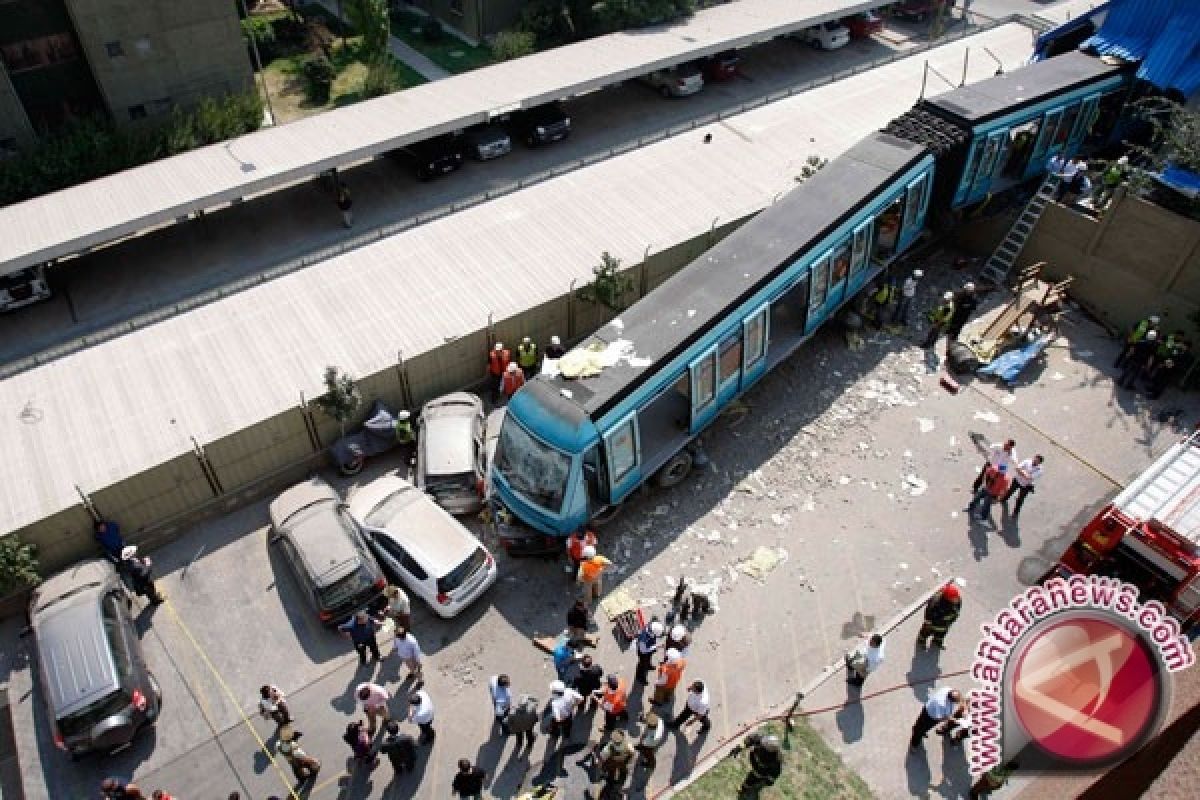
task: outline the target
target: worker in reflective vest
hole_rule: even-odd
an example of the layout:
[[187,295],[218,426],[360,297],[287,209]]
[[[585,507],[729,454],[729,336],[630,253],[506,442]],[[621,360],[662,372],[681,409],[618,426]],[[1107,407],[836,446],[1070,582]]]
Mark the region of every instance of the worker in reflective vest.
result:
[[406,410],[402,410],[398,412],[396,419],[395,431],[397,442],[401,445],[405,445],[412,444],[415,440],[415,433],[412,426],[410,412]]
[[533,342],[529,336],[523,338],[517,349],[517,360],[526,380],[530,379],[536,372],[539,362],[539,353],[537,344]]
[[1135,345],[1142,341],[1150,331],[1157,330],[1160,320],[1159,316],[1150,316],[1140,320],[1130,331],[1126,337],[1124,345],[1115,362],[1113,367],[1121,367],[1135,349]]
[[498,401],[502,382],[506,371],[511,361],[511,354],[501,342],[496,342],[488,355],[488,373],[492,386],[491,397],[493,404]]
[[620,722],[628,720],[627,705],[627,691],[626,684],[615,674],[608,674],[606,684],[601,691],[596,693],[600,698],[600,703],[605,715],[605,731],[612,731]]
[[505,403],[511,399],[514,394],[524,385],[525,381],[524,374],[516,363],[508,363],[501,382],[501,389]]
[[943,294],[942,302],[928,313],[928,318],[931,324],[930,330],[921,346],[927,349],[933,347],[947,326],[954,310],[954,294],[950,290]]

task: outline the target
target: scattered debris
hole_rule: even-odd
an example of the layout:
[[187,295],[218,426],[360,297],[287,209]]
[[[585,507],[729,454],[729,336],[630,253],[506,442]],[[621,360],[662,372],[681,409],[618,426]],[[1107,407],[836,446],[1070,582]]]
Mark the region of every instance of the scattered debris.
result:
[[743,573],[761,582],[765,582],[766,577],[778,567],[787,561],[788,555],[787,551],[781,547],[772,548],[761,546],[754,550],[752,554],[737,563],[737,569]]
[[911,473],[906,475],[904,480],[905,484],[905,490],[912,496],[919,496],[924,494],[928,488],[928,483],[916,475]]
[[932,432],[935,428],[935,422],[931,419],[918,417],[916,420],[918,424],[919,430],[922,434]]
[[974,412],[973,418],[991,424],[999,423],[999,417],[994,412],[988,411],[980,411],[978,410]]

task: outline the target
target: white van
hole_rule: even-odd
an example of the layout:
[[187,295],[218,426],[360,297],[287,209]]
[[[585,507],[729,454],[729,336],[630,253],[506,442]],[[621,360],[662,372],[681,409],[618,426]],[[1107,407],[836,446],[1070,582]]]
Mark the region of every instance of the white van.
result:
[[655,71],[643,77],[643,82],[659,91],[665,97],[680,97],[692,95],[702,90],[704,86],[704,78],[699,68],[691,63],[670,68]]
[[803,40],[815,48],[826,50],[835,50],[848,44],[850,40],[850,33],[848,28],[836,21],[828,21],[820,25],[808,28],[803,33]]

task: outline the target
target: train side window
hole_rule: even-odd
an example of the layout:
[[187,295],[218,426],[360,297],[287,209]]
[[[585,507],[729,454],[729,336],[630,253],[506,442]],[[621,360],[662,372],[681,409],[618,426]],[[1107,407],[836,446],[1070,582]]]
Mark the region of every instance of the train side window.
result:
[[836,248],[833,252],[831,260],[831,270],[830,285],[834,286],[844,280],[848,274],[851,258],[851,252],[852,242],[848,239]]
[[986,142],[983,138],[979,138],[974,144],[967,167],[963,173],[962,181],[960,185],[961,188],[969,187],[973,182],[986,148]]
[[748,370],[755,366],[765,355],[768,336],[768,330],[767,315],[770,307],[764,305],[743,322],[744,358],[743,369]]
[[632,414],[604,437],[609,466],[609,473],[612,477],[612,483],[619,485],[639,463],[640,452],[636,416]]
[[692,384],[692,409],[697,412],[705,408],[714,400],[716,391],[716,367],[715,363],[716,349],[713,348],[691,364]]
[[599,447],[592,447],[585,455],[583,461],[583,472],[588,492],[589,501],[592,508],[600,508],[607,502],[609,494],[606,469],[600,457]]
[[866,266],[871,227],[871,223],[869,220],[854,231],[850,272],[851,277],[855,276]]
[[1063,114],[1054,139],[1054,145],[1062,145],[1067,142],[1074,130],[1075,126],[1080,110],[1080,103],[1076,102],[1066,108]]
[[893,200],[886,209],[877,216],[874,223],[875,237],[872,257],[882,261],[891,257],[894,253],[898,242],[903,210],[904,196],[902,195]]
[[742,356],[742,349],[741,331],[737,331],[721,342],[719,346],[719,363],[718,382],[720,386],[726,386],[731,380],[736,380],[741,370]]
[[823,305],[826,298],[829,269],[829,254],[824,254],[813,266],[811,272],[812,277],[810,288],[810,309],[818,309]]
[[908,229],[913,227],[918,219],[925,204],[925,178],[923,176],[907,186],[907,200],[905,214],[904,227]]

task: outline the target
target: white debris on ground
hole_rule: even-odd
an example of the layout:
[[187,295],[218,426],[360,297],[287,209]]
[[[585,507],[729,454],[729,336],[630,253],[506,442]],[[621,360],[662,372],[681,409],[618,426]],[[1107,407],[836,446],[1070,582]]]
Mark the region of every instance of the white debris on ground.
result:
[[738,562],[737,569],[743,573],[761,582],[765,582],[766,578],[776,569],[788,560],[788,551],[781,547],[772,548],[761,546],[755,549],[751,554]]

